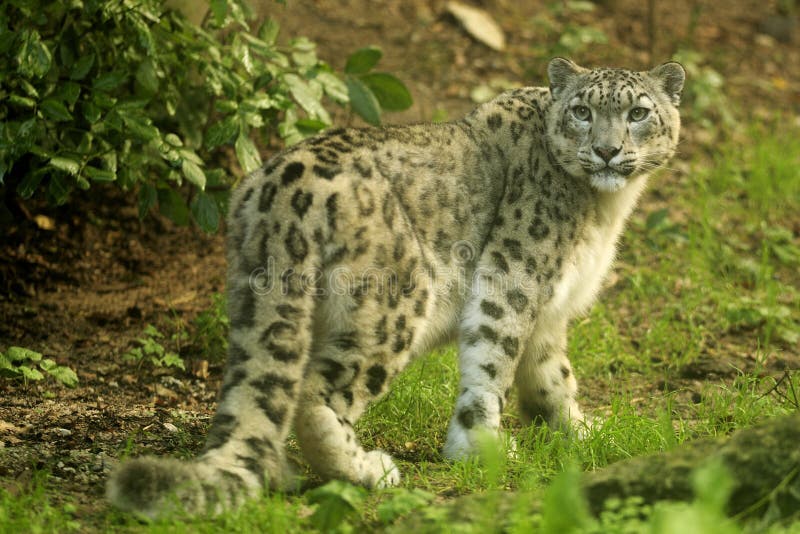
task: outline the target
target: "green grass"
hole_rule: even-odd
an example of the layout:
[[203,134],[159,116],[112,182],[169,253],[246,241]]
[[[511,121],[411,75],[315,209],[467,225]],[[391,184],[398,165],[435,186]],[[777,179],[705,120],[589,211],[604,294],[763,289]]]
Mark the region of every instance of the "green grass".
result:
[[[83,519],[63,496],[56,498],[45,473],[15,497],[0,489],[0,531],[58,532],[79,529],[143,532],[299,532],[317,529],[346,531],[381,530],[412,510],[439,519],[442,531],[451,531],[450,517],[438,516],[437,504],[457,495],[515,489],[544,498],[542,511],[534,515],[523,502],[509,512],[513,532],[558,532],[574,527],[576,532],[670,532],[683,525],[712,525],[706,532],[764,531],[798,532],[800,521],[770,525],[726,521],[721,514],[727,474],[711,467],[698,474],[698,500],[694,503],[645,506],[635,500],[609,503],[600,519],[573,511],[581,502],[574,489],[579,470],[597,469],[618,460],[670,449],[690,439],[727,434],[770,417],[798,410],[800,372],[789,372],[782,380],[766,366],[787,352],[797,357],[800,332],[800,241],[796,233],[800,223],[800,130],[769,134],[767,128],[751,127],[744,142],[722,149],[713,160],[697,159],[687,173],[667,181],[665,173],[653,179],[653,192],[629,223],[615,273],[617,279],[587,317],[575,321],[570,332],[569,351],[591,412],[599,419],[582,441],[541,427],[520,428],[513,401],[503,420],[515,445],[515,453],[488,452],[482,461],[444,462],[440,454],[458,385],[455,349],[442,350],[414,362],[395,382],[385,400],[371,408],[356,428],[366,448],[379,447],[396,456],[405,477],[399,489],[367,492],[339,483],[299,496],[270,495],[252,502],[239,511],[212,519],[144,525],[110,510]],[[491,499],[463,531],[492,531],[498,527]],[[687,369],[719,361],[720,378],[686,378]],[[220,322],[218,305],[207,322],[215,327]],[[570,508],[572,524],[563,524],[563,508]],[[745,362],[748,369],[734,369]]]

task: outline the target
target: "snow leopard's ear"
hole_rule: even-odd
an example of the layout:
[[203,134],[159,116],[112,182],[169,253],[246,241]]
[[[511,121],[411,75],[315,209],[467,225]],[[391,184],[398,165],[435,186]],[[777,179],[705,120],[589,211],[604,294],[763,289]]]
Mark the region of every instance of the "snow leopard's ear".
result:
[[658,82],[660,87],[667,95],[675,106],[679,106],[686,75],[685,70],[681,64],[676,62],[667,62],[651,70],[649,73]]
[[573,77],[586,71],[571,61],[560,57],[555,57],[548,63],[548,76],[551,95],[553,99],[558,99]]

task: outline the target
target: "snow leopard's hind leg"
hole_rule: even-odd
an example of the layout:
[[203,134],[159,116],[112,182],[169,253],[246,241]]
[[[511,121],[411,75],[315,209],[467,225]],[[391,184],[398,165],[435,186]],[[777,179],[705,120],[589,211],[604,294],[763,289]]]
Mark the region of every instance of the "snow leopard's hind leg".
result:
[[[429,292],[424,276],[411,269],[399,269],[413,279],[399,284],[403,289],[392,294],[365,283],[364,287],[356,288],[351,295],[342,295],[334,291],[317,303],[313,348],[299,404],[295,427],[299,443],[306,459],[320,476],[330,479],[342,479],[371,488],[395,486],[400,480],[400,473],[390,455],[380,450],[365,451],[358,441],[353,426],[370,403],[378,399],[388,390],[390,381],[398,374],[411,358],[415,338],[423,329]],[[415,265],[414,255],[409,255],[401,265]]]
[[[260,213],[266,199],[274,198],[273,182],[267,179],[251,187],[233,200],[228,247],[228,293],[230,324],[228,359],[216,413],[213,419],[204,451],[198,458],[183,463],[174,459],[145,457],[126,462],[111,476],[107,490],[109,500],[119,508],[153,518],[176,511],[211,514],[237,506],[248,497],[256,495],[265,487],[286,489],[296,482],[285,462],[284,443],[291,427],[311,345],[311,322],[314,306],[313,272],[318,264],[318,252],[296,222],[276,221],[267,213]],[[247,217],[237,218],[237,212],[250,208]]]

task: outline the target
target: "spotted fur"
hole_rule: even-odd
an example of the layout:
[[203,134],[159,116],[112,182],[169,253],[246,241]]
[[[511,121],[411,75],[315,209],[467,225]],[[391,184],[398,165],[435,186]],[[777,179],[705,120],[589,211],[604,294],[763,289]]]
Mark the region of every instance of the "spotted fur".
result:
[[387,392],[391,381],[412,358],[452,339],[459,339],[461,383],[443,454],[458,459],[476,451],[476,431],[497,429],[510,388],[516,384],[523,419],[567,426],[584,419],[576,402],[576,381],[566,354],[567,319],[589,308],[614,255],[615,243],[650,171],[668,161],[676,147],[680,123],[677,107],[684,79],[684,69],[672,62],[643,73],[611,68],[587,70],[559,57],[549,64],[550,88],[524,88],[505,93],[460,120],[445,124],[329,131],[286,150],[246,179],[232,197],[228,230],[228,289],[231,323],[228,366],[204,453],[190,462],[149,458],[128,461],[111,478],[107,495],[119,507],[155,518],[175,503],[192,511],[216,511],[233,506],[264,488],[288,488],[296,484],[284,457],[284,442],[293,427],[306,460],[318,474],[372,487],[396,485],[400,475],[390,456],[380,451],[367,452],[359,445],[352,427],[369,404]]

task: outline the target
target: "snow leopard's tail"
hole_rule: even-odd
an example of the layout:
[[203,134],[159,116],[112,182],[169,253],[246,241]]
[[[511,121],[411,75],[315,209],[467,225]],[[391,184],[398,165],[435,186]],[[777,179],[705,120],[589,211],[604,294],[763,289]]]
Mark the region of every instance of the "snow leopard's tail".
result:
[[[212,515],[238,507],[248,498],[259,494],[263,487],[263,481],[258,481],[247,468],[239,466],[216,466],[203,457],[190,461],[182,461],[172,458],[141,457],[126,462],[113,473],[107,484],[107,498],[116,508],[150,519],[177,514],[200,515]],[[271,486],[283,486],[294,478],[285,468],[282,477],[284,484],[277,481],[267,482]]]

